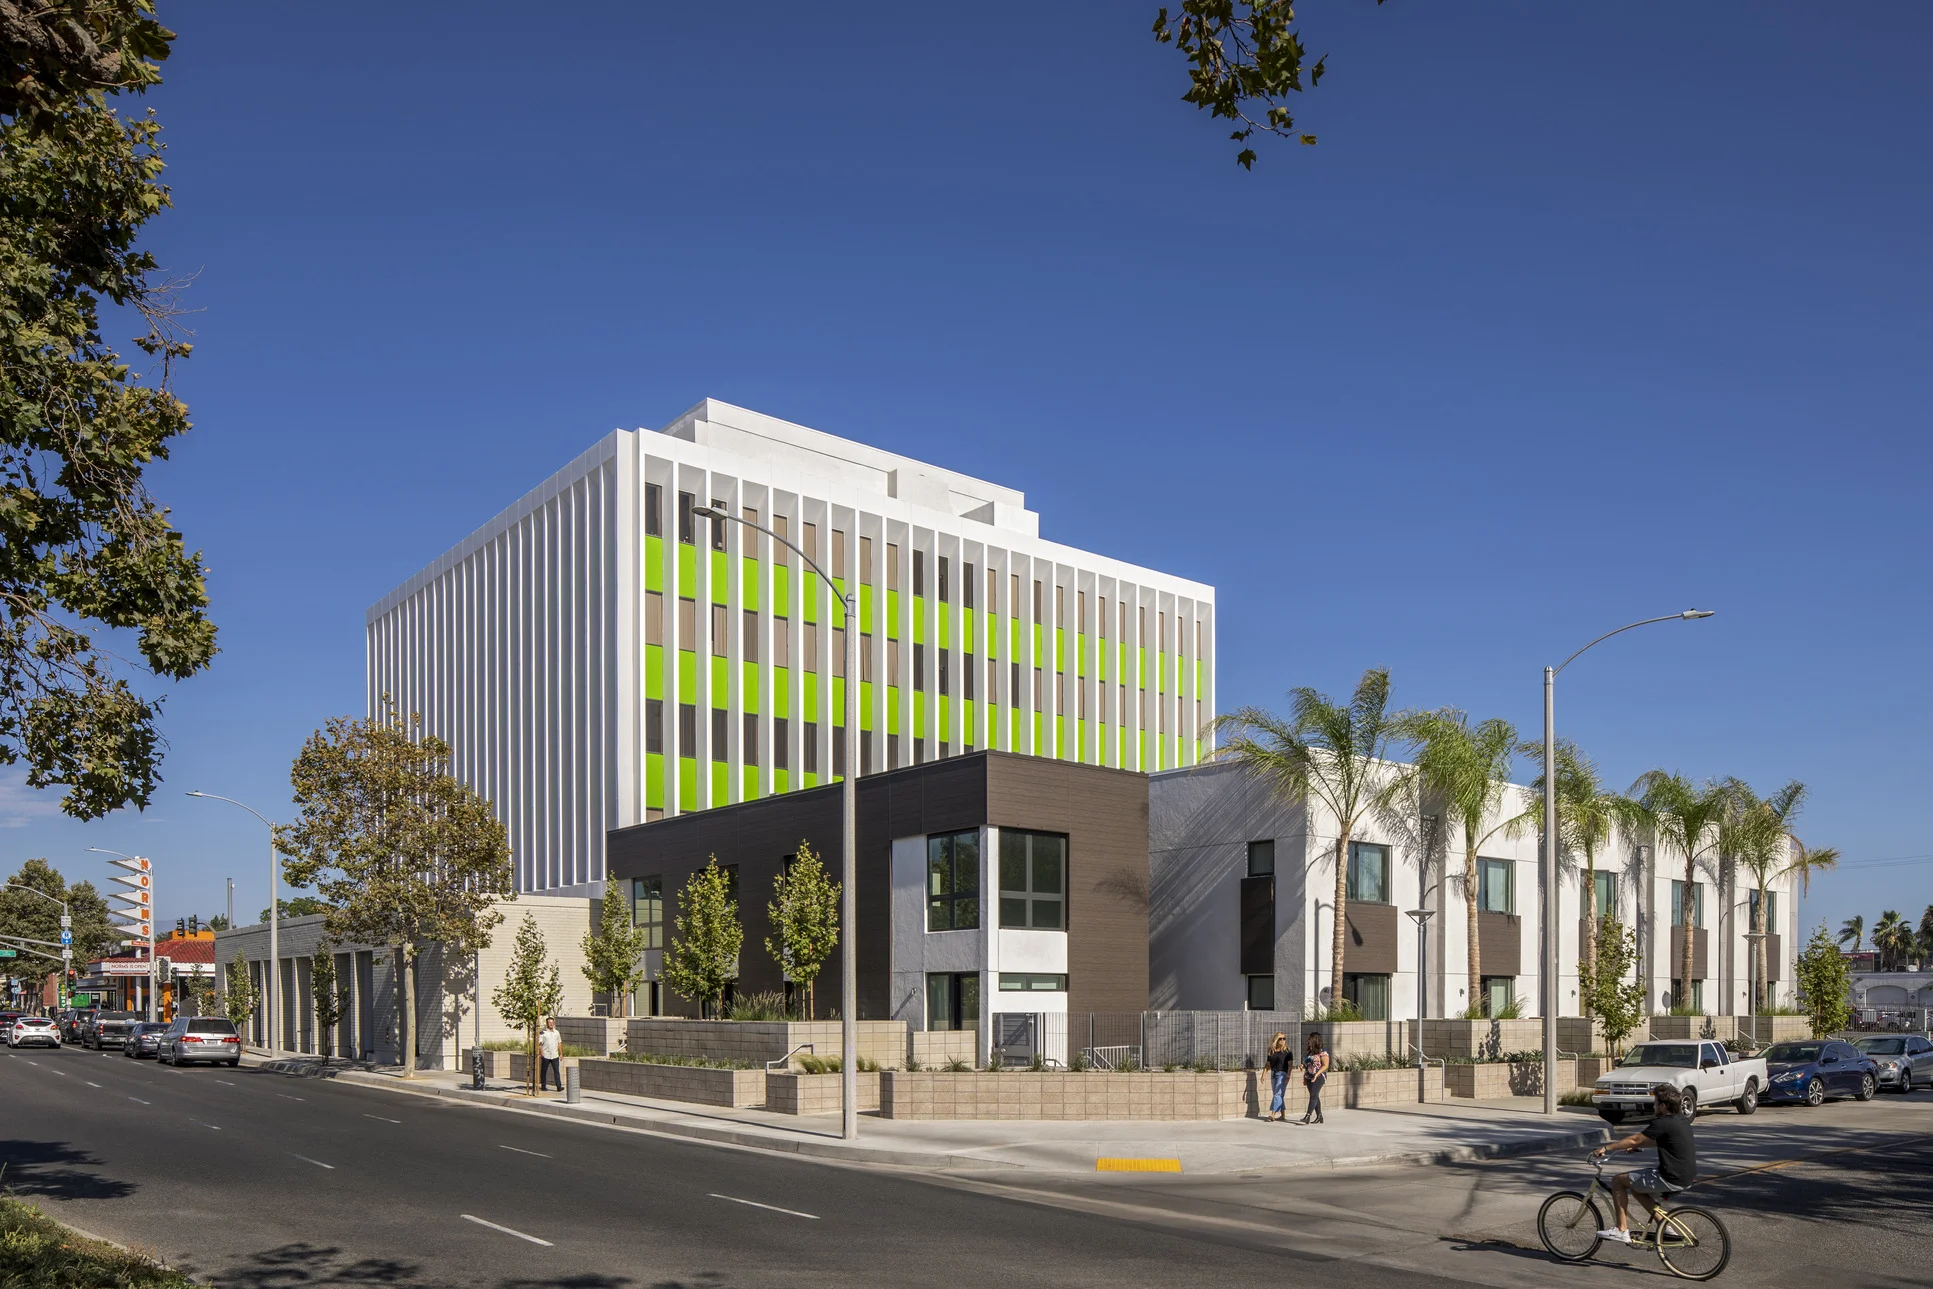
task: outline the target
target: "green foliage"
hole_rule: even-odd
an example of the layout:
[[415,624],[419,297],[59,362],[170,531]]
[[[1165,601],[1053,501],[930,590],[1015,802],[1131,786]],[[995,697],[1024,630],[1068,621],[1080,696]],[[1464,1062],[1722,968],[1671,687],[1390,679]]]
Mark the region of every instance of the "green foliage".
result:
[[[61,909],[55,901],[66,900],[73,920],[73,963],[84,972],[87,962],[117,951],[120,934],[111,927],[107,902],[89,881],[69,886],[61,874],[43,858],[29,859],[3,881],[14,885],[0,887],[0,934],[43,942],[38,946],[22,946],[21,963],[33,962],[35,972],[57,970],[59,945]],[[52,956],[54,961],[37,959],[23,951],[34,947]]]
[[1896,910],[1885,910],[1873,929],[1871,938],[1878,955],[1879,970],[1905,970],[1918,947],[1918,940],[1911,927]]
[[1849,999],[1851,979],[1850,968],[1839,952],[1823,921],[1816,929],[1796,964],[1796,977],[1800,1000],[1809,1018],[1814,1037],[1822,1038],[1848,1025],[1851,1012]]
[[955,1057],[946,1061],[943,1067],[945,1072],[968,1072],[973,1068],[969,1062],[962,1058]]
[[1598,925],[1596,957],[1589,973],[1579,975],[1589,1013],[1596,1016],[1612,1055],[1620,1053],[1625,1039],[1633,1032],[1644,1015],[1646,992],[1643,980],[1631,978],[1636,961],[1635,934],[1614,916],[1607,916]]
[[230,961],[226,971],[221,1003],[223,1014],[241,1033],[259,1005],[261,991],[248,972],[246,963],[240,957]]
[[1346,1071],[1357,1072],[1414,1068],[1413,1062],[1407,1059],[1390,1055],[1355,1054],[1336,1061],[1336,1068]]
[[544,1018],[555,1014],[562,1002],[563,992],[559,966],[549,958],[546,942],[531,913],[526,912],[516,934],[510,963],[502,984],[493,991],[492,1003],[505,1022],[521,1026],[526,1032],[528,1063],[527,1080],[531,1094],[535,1094],[538,1071],[537,1030]]
[[610,1059],[641,1063],[697,1068],[744,1070],[760,1068],[750,1061],[736,1058],[718,1058],[627,1052],[613,1054]]
[[617,879],[608,879],[598,929],[587,931],[580,944],[586,959],[582,970],[595,992],[611,995],[627,1012],[632,992],[645,975],[644,954],[651,935],[650,928],[635,925],[630,901],[624,896],[624,883]]
[[[1695,783],[1679,774],[1654,769],[1639,777],[1630,791],[1635,795],[1634,822],[1652,831],[1660,853],[1674,850],[1684,863],[1682,880],[1687,891],[1692,890],[1699,870],[1716,853],[1723,823],[1734,808],[1735,794],[1731,783]],[[1694,961],[1695,931],[1692,918],[1686,918],[1684,927],[1677,929],[1679,960],[1672,976],[1685,981],[1698,979]]]
[[204,921],[204,925],[207,929],[218,932],[231,929],[228,918],[223,913],[211,916]]
[[786,977],[804,987],[806,1019],[812,1019],[814,1007],[814,980],[839,941],[841,885],[831,880],[817,854],[802,840],[791,864],[775,882],[775,898],[767,907],[772,932],[765,940],[766,949],[781,966]]
[[[332,907],[327,901],[311,896],[297,896],[276,901],[277,921],[291,918],[327,914]],[[266,924],[269,920],[269,909],[265,907],[257,918],[258,924]]]
[[1579,1106],[1588,1107],[1593,1105],[1594,1089],[1590,1087],[1577,1087],[1562,1094],[1559,1100],[1559,1104],[1565,1106]]
[[[425,943],[441,944],[446,961],[466,959],[487,944],[502,915],[495,903],[512,895],[510,853],[505,831],[486,801],[448,773],[450,746],[434,736],[412,737],[421,727],[420,717],[400,718],[385,694],[378,715],[366,718],[335,717],[306,741],[290,772],[299,821],[273,829],[287,879],[296,886],[317,889],[326,904],[326,935],[335,942],[394,945],[403,966],[404,1052],[418,1051],[415,962]],[[416,1061],[405,1057],[405,1077],[414,1077]]]
[[791,1021],[801,1019],[796,1008],[789,1003],[783,993],[775,991],[765,991],[759,993],[732,998],[725,1010],[725,1018],[734,1021]]
[[1856,953],[1862,951],[1865,931],[1865,920],[1863,915],[1857,915],[1844,921],[1835,941],[1842,947],[1851,941],[1852,951]]
[[[216,650],[201,556],[189,552],[146,486],[145,472],[189,426],[186,406],[169,390],[173,364],[190,352],[177,323],[176,287],[136,243],[146,223],[169,206],[159,128],[151,113],[123,118],[103,90],[139,90],[156,83],[170,34],[153,21],[151,7],[131,0],[81,0],[29,8],[11,0],[4,7],[8,75],[0,78],[0,351],[0,665],[0,763],[26,762],[25,782],[36,789],[64,785],[63,812],[87,820],[129,804],[146,807],[160,776],[159,699],[148,697],[117,673],[123,654],[98,642],[94,629],[126,634],[148,675],[180,681],[207,668]],[[103,308],[140,318],[135,344],[155,363],[153,371],[138,374],[100,334]]]
[[41,1213],[34,1205],[8,1195],[0,1195],[0,1284],[10,1289],[192,1289],[194,1282],[142,1255],[82,1236]]
[[[1229,138],[1245,143],[1257,130],[1313,146],[1317,136],[1297,131],[1286,103],[1288,95],[1315,85],[1324,74],[1326,57],[1309,61],[1298,33],[1290,29],[1295,18],[1293,0],[1181,0],[1174,14],[1162,7],[1151,29],[1158,43],[1173,44],[1189,64],[1190,89],[1181,98],[1214,117],[1239,123]],[[1251,169],[1257,153],[1244,146],[1235,157],[1240,166]]]
[[679,895],[679,911],[675,920],[673,937],[664,955],[663,980],[680,993],[710,1005],[714,1014],[721,1010],[724,991],[737,974],[737,963],[743,940],[743,930],[727,877],[712,855],[704,869],[694,873]]
[[1363,1017],[1353,1001],[1344,998],[1331,1005],[1310,1004],[1304,1009],[1309,1021],[1319,1023],[1361,1021]]
[[336,1027],[347,1013],[350,1001],[350,988],[338,982],[332,947],[325,943],[318,947],[311,960],[311,990],[324,1056],[332,1058]]
[[1929,904],[1923,913],[1918,929],[1919,950],[1923,960],[1933,960],[1933,904]]

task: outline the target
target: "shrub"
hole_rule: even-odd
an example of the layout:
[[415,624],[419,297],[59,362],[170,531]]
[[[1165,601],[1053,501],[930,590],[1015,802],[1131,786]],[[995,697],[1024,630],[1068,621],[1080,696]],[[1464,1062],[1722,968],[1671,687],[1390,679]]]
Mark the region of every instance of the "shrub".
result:
[[943,1069],[947,1072],[970,1072],[973,1067],[969,1062],[961,1058],[956,1057],[948,1060],[944,1065]]
[[908,1072],[920,1072],[923,1068],[921,1064],[916,1057],[909,1053],[903,1068]]
[[1413,1063],[1407,1059],[1388,1055],[1376,1056],[1365,1054],[1358,1054],[1343,1059],[1339,1064],[1340,1069],[1351,1072],[1415,1068]]
[[714,1058],[645,1053],[626,1052],[614,1054],[610,1059],[639,1063],[701,1068],[744,1070],[759,1068],[753,1062],[735,1058]]
[[31,1289],[53,1289],[70,1286],[114,1286],[118,1289],[187,1289],[195,1283],[141,1255],[82,1237],[39,1212],[35,1206],[11,1197],[0,1197],[0,1284]]
[[1353,1002],[1344,998],[1329,1006],[1313,1004],[1305,1010],[1311,1022],[1338,1022],[1357,1021],[1362,1019],[1361,1013]]
[[1566,1092],[1559,1098],[1559,1104],[1567,1106],[1591,1106],[1593,1102],[1593,1088],[1579,1087]]
[[1086,1051],[1082,1049],[1077,1051],[1070,1057],[1068,1068],[1070,1072],[1086,1072],[1089,1068],[1089,1063]]
[[766,991],[733,999],[727,1006],[725,1018],[734,1021],[789,1021],[802,1019],[796,1007],[789,1005],[783,993],[776,991]]

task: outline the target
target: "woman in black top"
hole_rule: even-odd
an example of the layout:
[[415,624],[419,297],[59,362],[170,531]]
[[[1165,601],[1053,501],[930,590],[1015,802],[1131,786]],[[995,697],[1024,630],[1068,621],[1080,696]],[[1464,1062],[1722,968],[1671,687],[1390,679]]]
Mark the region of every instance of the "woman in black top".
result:
[[1286,1034],[1279,1032],[1274,1035],[1267,1053],[1267,1060],[1271,1083],[1271,1110],[1264,1120],[1286,1121],[1285,1100],[1288,1077],[1294,1062]]

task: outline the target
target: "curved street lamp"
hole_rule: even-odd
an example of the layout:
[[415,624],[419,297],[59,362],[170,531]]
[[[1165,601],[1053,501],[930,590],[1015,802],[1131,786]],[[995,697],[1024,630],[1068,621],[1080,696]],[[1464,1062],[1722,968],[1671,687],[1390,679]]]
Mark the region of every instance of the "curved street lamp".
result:
[[1556,675],[1583,653],[1612,636],[1639,627],[1660,622],[1703,619],[1714,615],[1715,611],[1692,609],[1634,622],[1601,635],[1574,652],[1558,666],[1544,668],[1544,754],[1543,759],[1544,837],[1541,870],[1544,894],[1543,981],[1543,1043],[1544,1049],[1543,1112],[1553,1116],[1557,1110],[1555,1089],[1558,933],[1557,837],[1555,783],[1554,687]]
[[273,835],[274,824],[259,812],[243,803],[227,797],[195,790],[185,793],[191,797],[222,801],[242,809],[253,815],[269,829],[270,839],[269,966],[264,1011],[266,1046],[270,1059],[275,1059],[278,1053],[276,1022],[279,1008],[279,859]]

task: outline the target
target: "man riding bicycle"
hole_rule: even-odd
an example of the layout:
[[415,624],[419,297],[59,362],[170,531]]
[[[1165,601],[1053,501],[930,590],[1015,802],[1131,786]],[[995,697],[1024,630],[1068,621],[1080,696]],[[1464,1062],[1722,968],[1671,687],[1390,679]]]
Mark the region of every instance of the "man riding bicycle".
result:
[[1695,1144],[1690,1122],[1683,1115],[1684,1102],[1679,1090],[1668,1084],[1658,1084],[1653,1090],[1655,1117],[1638,1132],[1594,1151],[1594,1158],[1602,1159],[1611,1151],[1637,1152],[1654,1143],[1658,1153],[1658,1166],[1614,1175],[1610,1184],[1616,1211],[1616,1227],[1598,1232],[1601,1238],[1627,1244],[1631,1243],[1627,1206],[1631,1192],[1660,1197],[1680,1192],[1691,1186],[1696,1178]]

